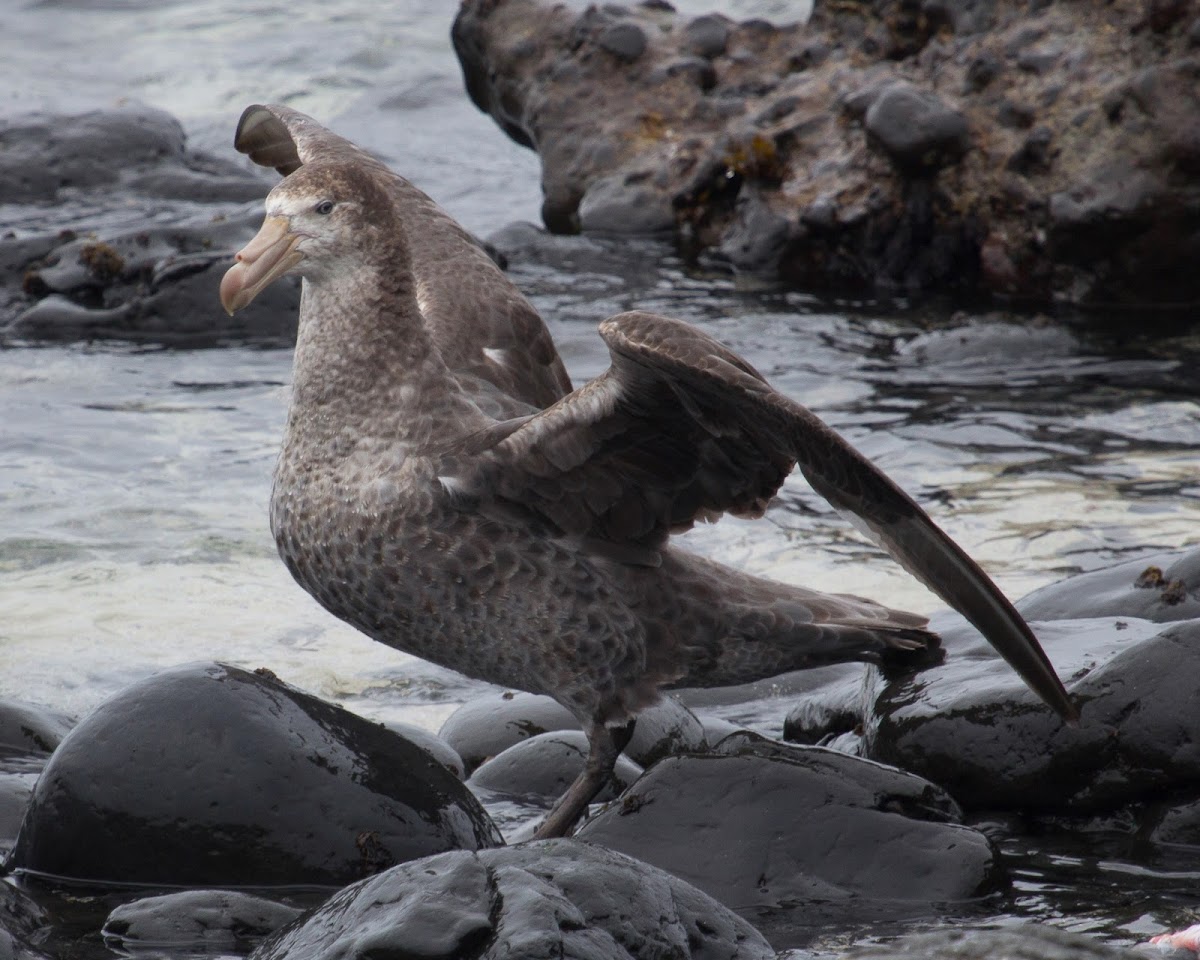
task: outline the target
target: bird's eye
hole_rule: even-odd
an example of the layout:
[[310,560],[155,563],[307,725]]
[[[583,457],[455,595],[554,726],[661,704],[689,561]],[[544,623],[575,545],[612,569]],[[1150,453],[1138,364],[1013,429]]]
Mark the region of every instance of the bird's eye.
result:
[[331,213],[335,205],[333,201],[329,200],[323,200],[314,207],[315,212],[320,215],[327,215]]

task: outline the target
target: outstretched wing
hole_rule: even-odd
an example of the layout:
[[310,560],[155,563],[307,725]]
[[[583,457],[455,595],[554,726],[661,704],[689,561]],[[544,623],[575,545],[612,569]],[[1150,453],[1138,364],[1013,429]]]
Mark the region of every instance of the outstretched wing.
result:
[[419,189],[353,143],[334,134],[303,113],[281,105],[252,105],[243,112],[235,136],[235,148],[262,166],[273,167],[285,177],[306,164],[349,162],[370,168],[387,181],[402,212],[408,237],[419,306],[435,344],[462,384],[492,416],[502,420],[544,408],[571,391],[571,383],[550,336],[539,315],[476,241]]
[[840,510],[852,514],[903,567],[971,621],[1036,692],[1066,719],[1077,713],[1030,628],[984,572],[898,486],[809,410],[772,389],[748,363],[707,335],[683,322],[645,313],[624,313],[605,322],[600,329],[613,357],[608,372],[514,429],[486,452],[459,460],[453,487],[472,497],[482,510],[519,516],[557,535],[576,538],[594,550],[627,562],[653,564],[670,533],[719,514],[760,515],[795,464],[816,490]]

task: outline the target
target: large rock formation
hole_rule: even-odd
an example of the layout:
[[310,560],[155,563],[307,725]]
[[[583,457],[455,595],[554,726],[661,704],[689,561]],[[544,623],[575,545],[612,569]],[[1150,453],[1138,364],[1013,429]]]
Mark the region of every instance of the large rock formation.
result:
[[1019,0],[818,0],[810,23],[776,27],[760,19],[739,23],[718,15],[681,17],[663,0],[586,7],[536,0],[465,0],[453,33],[470,95],[513,139],[537,149],[543,162],[544,220],[551,231],[671,232],[688,247],[744,271],[763,273],[811,288],[908,294],[933,290],[999,294],[1019,300],[1141,304],[1195,301],[1200,293],[1200,275],[1191,268],[1200,249],[1200,23],[1189,4],[1160,0],[1042,3]]

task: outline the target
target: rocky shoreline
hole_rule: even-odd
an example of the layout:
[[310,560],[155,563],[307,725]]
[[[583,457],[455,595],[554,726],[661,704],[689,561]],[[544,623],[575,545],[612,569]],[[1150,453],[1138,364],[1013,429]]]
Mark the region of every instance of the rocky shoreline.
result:
[[11,701],[0,705],[0,844],[13,883],[0,886],[0,955],[30,960],[62,948],[72,904],[87,891],[96,930],[119,949],[183,954],[202,946],[265,959],[337,955],[652,957],[817,957],[804,944],[872,923],[920,922],[934,931],[840,953],[839,957],[985,957],[1003,945],[1022,957],[1115,957],[1132,955],[1090,939],[1040,927],[938,927],[939,916],[982,916],[1013,880],[1001,848],[1025,832],[1058,828],[1081,834],[1117,823],[1153,844],[1200,845],[1196,714],[1188,661],[1199,636],[1200,551],[1132,561],[1040,589],[1020,603],[1083,708],[1079,728],[1062,727],[964,624],[941,618],[947,660],[915,674],[885,677],[876,669],[852,664],[825,674],[788,724],[792,743],[700,718],[684,690],[645,714],[612,795],[569,841],[519,842],[583,760],[570,741],[573,719],[549,698],[501,691],[464,704],[438,735],[386,729],[280,682],[269,670],[196,663],[161,672],[121,691],[76,724],[48,710]]
[[932,293],[998,297],[1015,304],[1168,307],[1200,301],[1194,263],[1200,248],[1200,19],[1190,5],[1172,0],[1125,0],[1101,5],[994,0],[966,3],[907,0],[817,2],[809,23],[788,25],[680,15],[666,1],[578,6],[539,0],[466,0],[452,32],[470,96],[515,141],[536,149],[542,162],[545,224],[553,232],[663,233],[702,262],[812,290],[859,296],[911,297]]

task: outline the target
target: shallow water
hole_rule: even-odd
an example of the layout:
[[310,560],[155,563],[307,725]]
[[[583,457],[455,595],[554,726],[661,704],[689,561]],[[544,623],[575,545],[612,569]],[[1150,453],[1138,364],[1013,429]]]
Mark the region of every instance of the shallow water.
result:
[[[0,697],[19,697],[81,715],[108,694],[160,667],[198,658],[269,667],[281,678],[375,718],[413,721],[431,729],[481,685],[374,644],[326,615],[288,578],[270,542],[265,509],[290,375],[290,350],[236,347],[192,352],[83,345],[0,350]],[[1054,326],[1002,317],[951,317],[936,311],[898,315],[786,293],[739,288],[730,278],[689,271],[662,245],[573,239],[514,256],[511,274],[546,317],[576,380],[598,373],[607,361],[594,327],[601,318],[634,305],[698,322],[742,352],[780,387],[831,421],[921,501],[1014,598],[1068,574],[1133,556],[1200,543],[1198,358],[1200,339],[1187,330],[1145,338],[1141,320],[1113,316]],[[32,106],[69,111],[134,96],[179,115],[195,144],[226,152],[238,113],[249,102],[281,100],[308,111],[384,156],[480,235],[538,215],[537,157],[513,145],[466,100],[447,36],[453,5],[441,0],[405,0],[379,7],[363,0],[308,5],[195,0],[92,3],[44,0],[8,13],[0,65],[0,111],[12,115]],[[1131,850],[1113,838],[1102,856],[1071,852],[1066,840],[1010,851],[1019,863],[1015,898],[982,909],[991,918],[1034,917],[1132,942],[1179,921],[1171,890],[1196,888],[1196,876],[1167,853]],[[724,521],[688,535],[693,548],[759,573],[824,589],[851,591],[927,613],[940,605],[793,478],[764,522]],[[726,712],[776,734],[788,701],[768,699]],[[778,15],[778,2],[725,4],[743,15]]]

